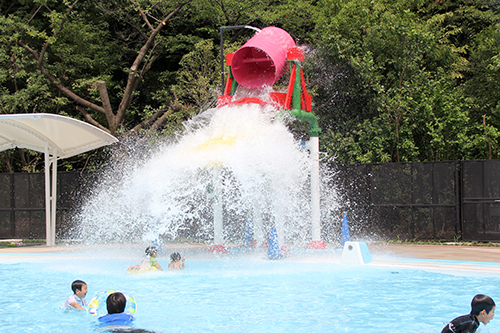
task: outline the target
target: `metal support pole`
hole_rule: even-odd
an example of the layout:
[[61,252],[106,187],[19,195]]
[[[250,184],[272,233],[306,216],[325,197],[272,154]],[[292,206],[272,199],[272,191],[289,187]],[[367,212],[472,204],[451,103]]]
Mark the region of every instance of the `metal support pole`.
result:
[[293,91],[291,99],[291,110],[287,110],[299,120],[307,121],[310,125],[310,129],[309,131],[310,137],[309,146],[312,163],[311,168],[311,206],[312,214],[311,218],[312,232],[312,241],[307,247],[319,249],[325,248],[325,244],[321,240],[321,226],[320,203],[320,179],[319,156],[319,134],[321,130],[318,125],[317,118],[310,112],[301,111],[301,65],[299,61],[291,61],[292,66],[296,69],[291,71],[296,75],[293,84]]
[[312,163],[311,176],[311,195],[312,217],[312,241],[321,241],[321,227],[320,204],[320,180],[319,157],[319,138],[316,136],[311,136],[309,146],[310,144],[310,151]]
[[213,204],[214,224],[214,245],[223,245],[224,241],[223,230],[223,212],[222,183],[221,166],[215,166],[214,169],[213,183],[214,185],[214,200]]

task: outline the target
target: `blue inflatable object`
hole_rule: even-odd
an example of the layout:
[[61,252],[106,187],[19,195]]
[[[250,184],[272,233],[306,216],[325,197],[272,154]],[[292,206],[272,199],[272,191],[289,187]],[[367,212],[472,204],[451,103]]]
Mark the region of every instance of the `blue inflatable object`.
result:
[[347,217],[347,213],[345,212],[343,212],[343,217],[342,221],[341,230],[340,243],[342,247],[344,246],[345,242],[350,241],[351,241],[351,238],[348,224]]
[[269,236],[269,238],[268,255],[269,259],[279,259],[283,258],[283,256],[280,249],[277,232],[274,222],[271,225]]
[[99,327],[114,326],[112,327],[121,326],[130,326],[134,320],[134,318],[132,315],[125,313],[115,313],[113,314],[108,314],[98,318],[99,323]]

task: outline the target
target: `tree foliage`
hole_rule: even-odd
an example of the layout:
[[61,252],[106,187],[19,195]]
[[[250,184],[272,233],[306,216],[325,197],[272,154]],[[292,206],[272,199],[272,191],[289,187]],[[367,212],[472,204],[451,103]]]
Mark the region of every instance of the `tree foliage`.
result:
[[[15,0],[0,2],[0,113],[42,112],[62,114],[86,121],[118,137],[151,133],[170,134],[179,129],[182,121],[213,104],[219,88],[219,28],[224,26],[247,25],[258,27],[278,26],[288,31],[307,52],[305,71],[308,87],[313,94],[314,110],[323,129],[320,139],[322,149],[342,162],[353,163],[499,158],[500,98],[500,9],[495,1],[404,0],[283,0],[187,0],[183,1],[125,0]],[[0,171],[36,171],[43,167],[37,153],[17,149],[0,154]],[[226,45],[242,45],[254,32],[246,29],[224,31]],[[86,153],[61,165],[67,169],[88,167],[95,158]]]
[[[493,115],[498,98],[493,91],[497,87],[494,79],[490,80],[492,90],[486,92],[485,77],[471,71],[479,71],[477,54],[492,62],[499,43],[489,38],[491,54],[477,50],[480,42],[486,42],[480,37],[493,29],[499,17],[493,7],[469,2],[385,1],[335,1],[325,0],[318,8],[317,43],[330,51],[337,62],[346,62],[363,82],[365,93],[359,96],[372,96],[371,105],[376,108],[376,113],[367,113],[363,121],[356,121],[349,129],[329,129],[324,148],[343,162],[374,162],[427,161],[453,159],[498,158],[500,151],[496,149],[497,125],[489,115]],[[482,101],[481,89],[491,100],[488,104]],[[493,75],[492,66],[483,62],[480,70],[488,68]],[[481,114],[486,115],[486,125],[483,125]],[[490,143],[490,155],[485,148]]]

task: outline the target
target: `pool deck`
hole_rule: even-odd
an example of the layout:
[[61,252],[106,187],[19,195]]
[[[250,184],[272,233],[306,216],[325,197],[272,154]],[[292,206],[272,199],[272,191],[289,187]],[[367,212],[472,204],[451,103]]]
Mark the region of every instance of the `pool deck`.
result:
[[500,247],[474,246],[440,245],[402,245],[388,244],[386,245],[375,245],[369,246],[370,252],[372,254],[374,263],[381,266],[394,266],[418,268],[437,271],[473,272],[477,274],[500,276]]
[[[468,272],[472,271],[477,273],[500,276],[500,247],[444,245],[420,245],[368,244],[369,251],[374,261],[368,265],[417,268],[422,269],[444,271],[450,270]],[[0,263],[23,260],[40,260],[51,257],[55,254],[60,254],[62,259],[65,255],[72,256],[76,253],[88,251],[88,247],[80,246],[56,246],[52,247],[42,246],[21,246],[15,247],[0,248]],[[170,252],[176,251],[198,255],[202,253],[204,257],[211,255],[208,251],[208,245],[200,244],[162,244],[163,248]],[[337,249],[317,256],[323,250],[308,250],[295,258],[300,261],[312,259],[319,261],[323,260],[336,262],[340,261],[341,250]],[[143,245],[138,245],[135,249],[141,249]],[[103,253],[99,249],[97,253]]]
[[[392,255],[397,257],[404,258],[440,260],[477,261],[481,262],[500,263],[500,247],[474,246],[436,245],[418,245],[406,244],[402,245],[396,244],[380,244],[372,245],[368,244],[371,254],[375,255],[380,254]],[[24,246],[0,248],[0,254],[33,253],[59,253],[66,252],[70,248],[72,252],[87,248],[83,246],[56,246],[50,247],[43,245],[38,246]],[[163,247],[193,249],[199,249],[208,248],[208,245],[194,244],[163,244]]]
[[472,261],[496,263],[500,263],[500,247],[474,246],[437,245],[402,245],[388,244],[386,245],[372,245],[371,248],[372,248],[371,252],[381,252],[392,253],[398,257],[419,259],[442,260]]

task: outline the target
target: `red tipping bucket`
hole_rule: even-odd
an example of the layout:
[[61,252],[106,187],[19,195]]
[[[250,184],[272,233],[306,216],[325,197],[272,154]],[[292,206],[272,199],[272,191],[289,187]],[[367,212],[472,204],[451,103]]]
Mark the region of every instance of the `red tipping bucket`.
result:
[[285,30],[275,27],[266,27],[245,43],[233,56],[231,63],[232,73],[235,79],[239,84],[248,88],[259,88],[266,85],[272,86],[280,77],[286,69],[286,59],[288,49],[296,46],[294,40]]

